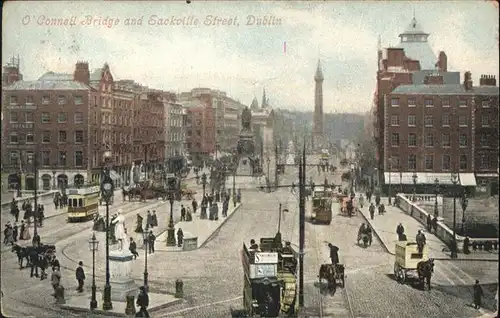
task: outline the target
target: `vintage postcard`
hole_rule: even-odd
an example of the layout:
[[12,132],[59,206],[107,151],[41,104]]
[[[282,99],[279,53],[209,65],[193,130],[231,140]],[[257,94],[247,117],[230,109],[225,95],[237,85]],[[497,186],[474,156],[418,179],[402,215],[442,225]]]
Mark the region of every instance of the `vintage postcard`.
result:
[[498,1],[182,1],[5,1],[2,14],[1,188],[1,311],[5,317],[271,317],[496,317],[498,308],[499,76]]

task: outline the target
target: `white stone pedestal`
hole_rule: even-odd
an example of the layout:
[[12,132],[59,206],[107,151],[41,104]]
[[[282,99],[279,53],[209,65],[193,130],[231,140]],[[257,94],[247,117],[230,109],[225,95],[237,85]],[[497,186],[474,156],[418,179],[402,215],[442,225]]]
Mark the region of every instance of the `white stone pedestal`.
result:
[[132,295],[137,296],[138,288],[135,283],[131,276],[131,262],[133,259],[133,255],[128,251],[110,251],[109,259],[110,261],[110,273],[111,295],[111,300],[115,301],[126,302],[126,295]]

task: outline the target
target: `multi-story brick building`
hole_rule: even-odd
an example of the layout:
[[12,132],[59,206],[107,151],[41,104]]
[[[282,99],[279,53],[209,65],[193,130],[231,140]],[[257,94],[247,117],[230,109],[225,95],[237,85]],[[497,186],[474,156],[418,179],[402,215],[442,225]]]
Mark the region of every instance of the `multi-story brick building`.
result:
[[182,104],[176,102],[176,95],[171,93],[163,95],[165,136],[166,143],[165,150],[165,159],[183,157],[184,155],[184,146],[185,140],[184,121],[185,113]]

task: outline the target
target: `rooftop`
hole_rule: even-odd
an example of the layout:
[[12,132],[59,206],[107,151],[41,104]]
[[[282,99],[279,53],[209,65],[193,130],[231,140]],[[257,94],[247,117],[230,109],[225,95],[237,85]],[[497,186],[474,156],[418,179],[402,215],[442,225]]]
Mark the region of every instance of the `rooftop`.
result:
[[410,23],[406,28],[403,33],[403,34],[410,35],[410,34],[417,35],[427,35],[427,33],[423,31],[423,29],[422,27],[418,22],[414,16]]
[[73,76],[72,74],[64,73],[56,73],[49,71],[42,75],[38,80],[41,81],[73,81]]
[[401,85],[392,91],[392,94],[402,94],[417,95],[421,94],[430,95],[483,95],[498,96],[499,92],[499,86],[475,86],[471,91],[467,91],[462,84],[445,84],[441,85],[437,84],[438,85]]
[[426,76],[429,75],[435,75],[442,76],[443,78],[443,83],[446,84],[452,84],[459,85],[460,83],[460,72],[441,72],[433,70],[424,70],[420,71],[417,71],[412,73],[413,77],[412,76],[413,84],[423,84]]
[[405,56],[414,60],[419,60],[420,64],[422,70],[435,70],[436,68],[437,57],[432,50],[428,42],[412,42],[408,41],[406,42],[402,42],[397,45],[396,48],[400,48],[404,49]]
[[3,89],[11,91],[15,90],[41,90],[39,91],[48,90],[89,90],[89,87],[79,82],[66,80],[40,80],[36,81],[18,81],[9,86]]

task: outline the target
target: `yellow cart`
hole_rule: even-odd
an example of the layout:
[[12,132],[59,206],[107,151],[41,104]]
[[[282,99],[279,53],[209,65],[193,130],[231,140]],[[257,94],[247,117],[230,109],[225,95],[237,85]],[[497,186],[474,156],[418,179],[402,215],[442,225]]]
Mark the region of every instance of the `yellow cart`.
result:
[[[395,278],[399,283],[403,284],[410,276],[408,275],[409,273],[414,274],[417,270],[417,264],[422,261],[428,261],[428,248],[426,243],[423,247],[422,253],[418,253],[417,243],[408,241],[401,241],[395,243],[395,255],[394,274]],[[416,276],[410,275],[414,278]]]

